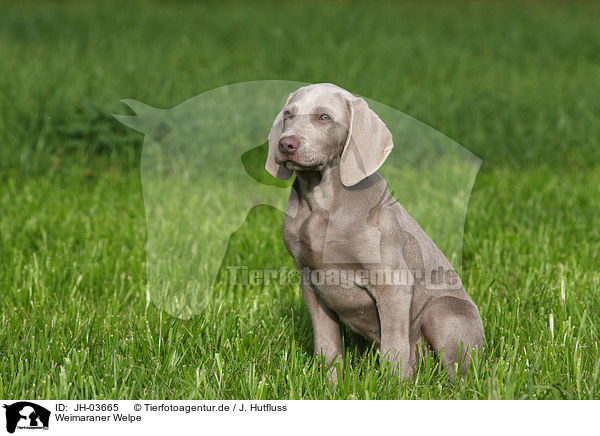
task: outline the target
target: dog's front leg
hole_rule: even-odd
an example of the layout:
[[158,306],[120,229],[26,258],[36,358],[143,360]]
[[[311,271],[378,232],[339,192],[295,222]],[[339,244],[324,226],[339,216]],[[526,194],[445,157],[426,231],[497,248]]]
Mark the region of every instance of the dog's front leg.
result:
[[335,312],[325,306],[323,302],[309,285],[303,281],[302,286],[303,296],[311,317],[313,327],[314,339],[314,353],[317,358],[323,358],[326,365],[331,365],[328,371],[328,378],[332,385],[337,385],[337,375],[336,364],[339,360],[341,370],[343,367],[342,346],[339,320]]
[[412,368],[410,362],[410,341],[409,337],[410,325],[410,311],[412,299],[412,287],[405,285],[391,285],[389,286],[381,286],[375,292],[375,297],[380,320],[381,336],[381,344],[380,348],[383,358],[389,363],[392,370],[395,374],[399,372],[402,380],[406,380],[412,378]]

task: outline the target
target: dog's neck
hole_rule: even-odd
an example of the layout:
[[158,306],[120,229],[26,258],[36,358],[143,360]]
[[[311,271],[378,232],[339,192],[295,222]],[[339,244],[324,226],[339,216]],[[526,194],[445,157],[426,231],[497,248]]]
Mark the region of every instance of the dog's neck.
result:
[[325,166],[323,170],[319,171],[296,171],[296,178],[295,189],[297,189],[299,197],[305,200],[311,210],[319,209],[323,209],[328,211],[332,210],[336,196],[336,191],[343,188],[340,180],[339,165],[331,165]]

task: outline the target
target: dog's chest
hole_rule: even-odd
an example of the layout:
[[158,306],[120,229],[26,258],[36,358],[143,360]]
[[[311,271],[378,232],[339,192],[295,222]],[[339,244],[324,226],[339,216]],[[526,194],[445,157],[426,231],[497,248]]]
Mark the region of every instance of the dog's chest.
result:
[[284,240],[289,251],[296,261],[304,281],[310,283],[312,288],[319,296],[327,307],[335,311],[343,322],[354,331],[375,342],[379,342],[379,331],[377,313],[373,299],[369,293],[355,284],[352,272],[355,265],[331,263],[327,258],[327,230],[330,225],[329,214],[322,210],[304,211],[300,210],[296,217],[286,217],[283,230]]
[[294,217],[287,216],[283,228],[283,235],[284,241],[290,253],[294,257],[299,268],[319,269],[323,269],[323,252],[326,234],[329,221],[329,213],[321,209],[310,210],[302,207]]

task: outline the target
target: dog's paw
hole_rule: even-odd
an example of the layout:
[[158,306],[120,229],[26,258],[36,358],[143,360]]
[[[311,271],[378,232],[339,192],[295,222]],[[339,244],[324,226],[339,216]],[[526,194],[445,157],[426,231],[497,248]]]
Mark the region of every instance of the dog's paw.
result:
[[327,378],[329,385],[334,388],[338,386],[342,382],[343,376],[343,362],[339,361],[335,361],[337,362],[332,363],[330,367],[328,368],[327,373]]

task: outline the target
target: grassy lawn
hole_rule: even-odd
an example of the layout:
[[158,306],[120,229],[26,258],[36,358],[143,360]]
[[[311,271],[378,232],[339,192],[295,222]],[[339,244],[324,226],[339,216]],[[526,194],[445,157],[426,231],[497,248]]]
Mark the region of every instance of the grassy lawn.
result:
[[[172,2],[148,3],[13,2],[0,5],[0,375],[0,398],[330,399],[375,399],[600,398],[600,170],[600,28],[595,23],[600,7],[592,3],[498,3],[444,2],[373,5],[350,2],[323,2],[248,4]],[[312,360],[312,326],[297,285],[231,286],[222,281],[203,313],[186,320],[172,317],[155,306],[146,293],[146,220],[139,167],[143,136],[113,120],[111,113],[127,113],[118,100],[130,97],[166,109],[202,92],[225,84],[262,79],[332,82],[404,112],[428,124],[484,159],[469,205],[462,256],[463,282],[482,313],[487,343],[486,356],[472,368],[469,383],[452,387],[433,359],[421,367],[413,383],[402,383],[383,374],[375,351],[360,355],[345,331],[346,365],[343,382],[335,389],[328,386],[322,368]],[[283,214],[265,206],[253,209],[248,220],[231,241],[224,264],[234,264],[242,252],[256,268],[294,267],[279,235]]]

